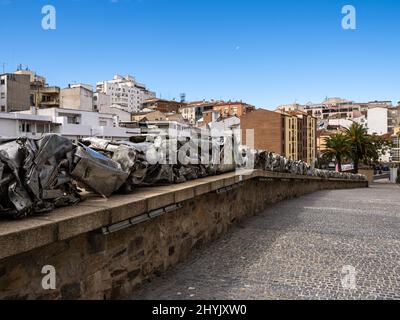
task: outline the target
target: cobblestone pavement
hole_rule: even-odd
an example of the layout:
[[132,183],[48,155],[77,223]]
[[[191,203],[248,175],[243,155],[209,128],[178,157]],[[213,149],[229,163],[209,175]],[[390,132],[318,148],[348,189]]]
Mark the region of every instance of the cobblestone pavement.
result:
[[[373,185],[368,189],[321,191],[304,197],[282,202],[266,210],[261,214],[248,220],[205,248],[193,253],[187,261],[177,266],[162,276],[145,285],[136,292],[133,299],[400,299],[400,190],[398,186],[380,183]],[[356,269],[355,288],[343,288],[342,279],[352,280],[350,273],[343,273],[343,266],[352,266]]]

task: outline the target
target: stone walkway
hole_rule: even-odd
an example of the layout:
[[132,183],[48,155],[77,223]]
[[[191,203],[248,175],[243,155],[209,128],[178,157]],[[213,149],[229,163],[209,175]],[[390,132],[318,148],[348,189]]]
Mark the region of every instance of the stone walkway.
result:
[[[296,199],[279,203],[255,217],[248,220],[217,241],[203,249],[193,253],[189,259],[162,276],[145,285],[134,295],[132,299],[400,299],[400,187],[393,185],[378,183],[366,189],[323,191]],[[352,268],[357,272],[353,277]]]

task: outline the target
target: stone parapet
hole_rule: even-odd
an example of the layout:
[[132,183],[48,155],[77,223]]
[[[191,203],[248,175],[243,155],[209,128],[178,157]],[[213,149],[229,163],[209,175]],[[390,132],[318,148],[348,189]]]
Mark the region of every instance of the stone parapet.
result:
[[[200,179],[177,185],[142,188],[130,195],[116,195],[106,199],[88,195],[85,201],[75,206],[58,209],[49,214],[18,221],[0,220],[0,298],[37,298],[54,299],[84,298],[93,299],[126,297],[142,282],[166,270],[185,258],[192,250],[216,238],[237,222],[261,211],[271,204],[282,200],[325,189],[363,188],[368,186],[368,181],[358,181],[301,176],[255,170],[251,172],[231,173]],[[53,265],[57,271],[57,289],[48,291],[41,289],[42,269],[43,265]]]

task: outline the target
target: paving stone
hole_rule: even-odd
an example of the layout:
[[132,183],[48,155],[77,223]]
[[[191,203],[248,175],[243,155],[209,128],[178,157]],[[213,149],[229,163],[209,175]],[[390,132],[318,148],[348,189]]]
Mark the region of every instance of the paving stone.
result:
[[[240,226],[213,243],[194,252],[189,259],[148,284],[143,286],[134,294],[133,299],[316,299],[320,300],[333,299],[369,299],[400,299],[400,203],[395,201],[400,197],[400,189],[397,185],[381,184],[373,184],[369,189],[322,191],[299,198],[278,203],[257,216],[247,220]],[[342,271],[344,266],[351,266],[355,268],[355,288],[344,288],[341,283],[345,275]]]

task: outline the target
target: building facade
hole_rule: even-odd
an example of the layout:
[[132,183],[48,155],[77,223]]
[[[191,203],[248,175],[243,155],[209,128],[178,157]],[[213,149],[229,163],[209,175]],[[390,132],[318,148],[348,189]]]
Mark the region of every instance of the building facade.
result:
[[391,151],[391,158],[392,162],[399,163],[400,163],[400,126],[394,128],[394,132],[392,138],[393,147]]
[[246,103],[241,102],[234,102],[228,101],[230,102],[218,102],[213,106],[213,110],[218,111],[219,111],[222,118],[237,117],[241,117],[250,112],[254,111],[255,107]]
[[143,108],[153,109],[164,113],[169,113],[173,112],[178,113],[180,108],[182,108],[187,105],[186,104],[185,102],[181,102],[174,100],[169,100],[155,98],[149,99],[148,99],[143,102],[142,107]]
[[301,160],[306,162],[311,165],[316,158],[317,149],[316,132],[316,119],[313,117],[304,113],[294,112],[293,113],[280,111],[276,112],[260,109],[249,113],[240,118],[240,127],[242,130],[242,140],[245,145],[246,141],[247,130],[254,130],[254,148],[264,150],[283,155],[290,160]]
[[0,112],[10,112],[28,110],[30,109],[30,75],[7,73],[9,74],[0,74]]
[[126,111],[131,112],[137,112],[141,109],[144,102],[149,99],[157,97],[155,93],[147,89],[145,85],[136,82],[135,78],[129,75],[125,76],[116,75],[113,80],[110,80],[97,83],[96,90],[98,92],[104,93],[110,96],[112,105],[117,105]]
[[215,104],[212,100],[211,102],[205,101],[199,101],[195,102],[191,102],[184,106],[179,109],[179,113],[181,113],[184,119],[188,121],[190,124],[194,125],[200,120],[203,118],[203,114],[204,112],[213,110],[213,108]]
[[44,119],[51,122],[51,133],[59,134],[75,142],[82,138],[89,137],[95,137],[104,138],[112,140],[125,140],[131,136],[140,133],[140,129],[120,127],[117,122],[116,124],[113,114],[109,114],[90,111],[85,111],[76,109],[54,108],[39,109],[33,108],[31,110],[18,113],[15,115],[22,116],[27,116],[35,118]]
[[99,111],[105,108],[111,107],[112,105],[111,100],[111,96],[101,92],[96,92],[94,93],[93,94],[93,110],[95,111]]
[[240,127],[242,131],[242,144],[248,145],[247,135],[254,133],[254,149],[265,150],[283,155],[286,149],[284,138],[285,136],[285,127],[286,123],[285,116],[279,113],[262,109],[260,109],[244,115],[240,118]]
[[30,106],[38,108],[51,108],[60,106],[60,88],[56,86],[49,86],[47,85],[45,77],[37,75],[35,72],[27,69],[28,70],[17,70],[14,74],[29,75],[30,79]]
[[368,126],[367,124],[368,130],[368,134],[384,135],[388,133],[388,109],[379,107],[377,108],[373,108],[368,110]]
[[71,109],[86,111],[93,111],[93,87],[89,85],[79,84],[76,84],[68,86],[70,87],[61,90],[60,97],[60,108]]
[[39,138],[43,135],[53,132],[55,125],[52,120],[51,117],[35,115],[18,113],[0,113],[0,137],[7,138],[27,137],[30,138]]

